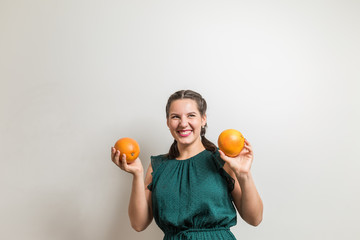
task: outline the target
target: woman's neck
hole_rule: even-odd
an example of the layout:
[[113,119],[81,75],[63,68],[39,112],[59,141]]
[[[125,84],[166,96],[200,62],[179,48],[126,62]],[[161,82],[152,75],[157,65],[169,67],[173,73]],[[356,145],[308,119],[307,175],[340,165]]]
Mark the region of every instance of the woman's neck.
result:
[[178,149],[180,154],[179,157],[175,158],[178,160],[184,160],[192,157],[205,150],[205,148],[201,142],[198,144],[193,144],[188,146],[184,146],[178,145]]

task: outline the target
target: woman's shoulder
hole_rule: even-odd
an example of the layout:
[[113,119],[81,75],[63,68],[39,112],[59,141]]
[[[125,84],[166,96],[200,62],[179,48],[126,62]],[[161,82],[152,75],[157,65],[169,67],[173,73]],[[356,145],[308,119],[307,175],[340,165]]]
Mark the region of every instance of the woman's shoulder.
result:
[[160,154],[158,155],[153,155],[151,156],[151,160],[164,160],[168,159],[168,154]]
[[163,162],[168,159],[167,154],[162,154],[158,155],[154,155],[150,157],[151,159],[151,165],[153,169],[153,170],[157,169],[159,165]]
[[220,156],[220,154],[217,148],[215,151],[211,151],[211,154],[216,164],[219,168],[222,168],[224,166],[225,162]]

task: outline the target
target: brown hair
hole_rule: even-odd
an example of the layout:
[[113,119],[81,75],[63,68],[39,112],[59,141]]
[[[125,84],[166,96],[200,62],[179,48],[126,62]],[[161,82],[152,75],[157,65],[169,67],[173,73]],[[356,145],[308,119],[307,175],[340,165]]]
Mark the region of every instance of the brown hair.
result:
[[[169,98],[166,107],[166,118],[169,118],[169,112],[171,104],[173,101],[181,99],[190,99],[194,100],[197,104],[197,106],[201,116],[203,117],[206,113],[207,108],[207,104],[204,98],[198,93],[194,91],[190,90],[181,90],[172,94]],[[217,148],[215,144],[212,143],[212,142],[205,138],[207,123],[206,123],[204,127],[201,129],[201,133],[200,134],[202,143],[206,149],[212,152],[215,152]],[[169,152],[167,156],[170,159],[175,159],[173,158],[179,157],[180,154],[178,149],[177,142],[175,139],[174,141],[170,148]]]

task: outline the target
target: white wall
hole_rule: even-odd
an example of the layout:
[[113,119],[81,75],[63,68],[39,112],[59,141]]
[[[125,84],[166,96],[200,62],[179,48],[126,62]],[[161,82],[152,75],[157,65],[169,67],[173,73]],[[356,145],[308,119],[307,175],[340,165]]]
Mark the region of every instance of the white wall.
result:
[[143,0],[113,1],[0,0],[0,108],[1,112],[0,167],[0,239],[61,240],[161,239],[163,235],[154,222],[145,232],[137,233],[130,228],[127,209],[132,177],[116,168],[110,159],[110,148],[118,138],[126,136],[135,138],[141,145],[141,160],[146,167],[150,156],[166,152],[172,140],[165,123],[164,106],[169,95],[178,89],[193,89],[200,92],[208,101],[208,137],[215,142],[219,133],[226,128],[236,128],[246,136],[254,147],[255,155],[253,171],[257,186],[263,198],[265,210],[263,223],[255,229],[241,221],[232,230],[239,239],[359,239],[360,165],[360,127],[359,67],[360,63],[360,5],[358,1],[147,1]]

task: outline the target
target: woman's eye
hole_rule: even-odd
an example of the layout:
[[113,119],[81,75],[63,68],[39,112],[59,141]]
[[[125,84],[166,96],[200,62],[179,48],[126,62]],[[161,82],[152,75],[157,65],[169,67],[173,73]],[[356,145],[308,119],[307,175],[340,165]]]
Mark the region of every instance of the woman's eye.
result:
[[178,116],[174,116],[170,117],[173,119],[180,118]]

